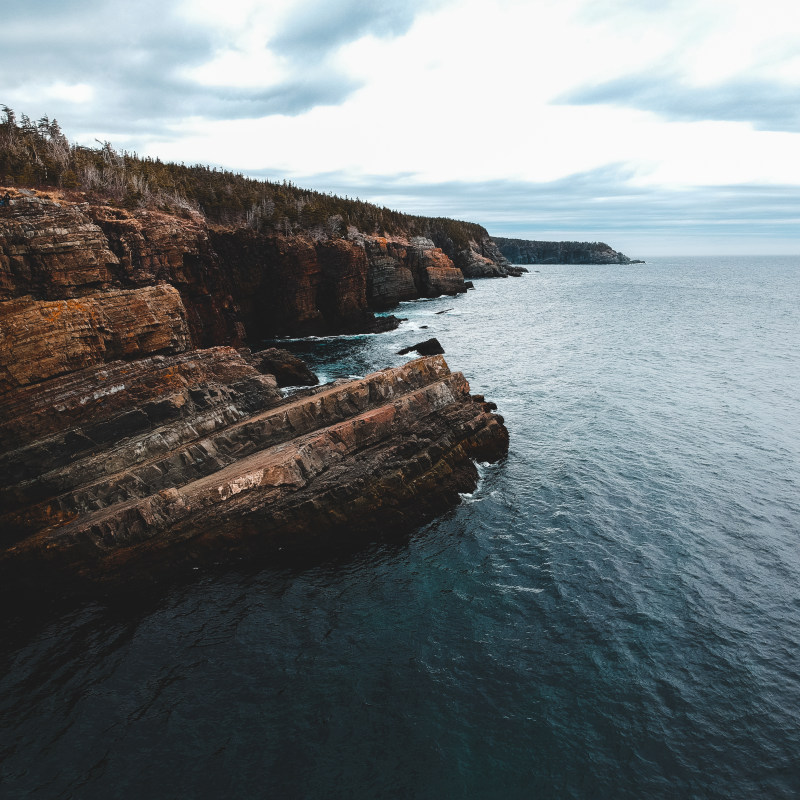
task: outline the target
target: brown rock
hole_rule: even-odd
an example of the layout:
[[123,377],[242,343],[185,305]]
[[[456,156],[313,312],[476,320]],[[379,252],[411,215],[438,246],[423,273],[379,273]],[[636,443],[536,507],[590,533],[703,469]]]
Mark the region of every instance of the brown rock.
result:
[[[262,401],[262,411],[237,401],[237,391],[215,401],[210,387],[183,392],[166,380],[161,419],[151,415],[148,425],[113,438],[113,445],[96,444],[79,426],[56,435],[66,442],[71,431],[85,445],[71,456],[46,463],[34,461],[31,447],[18,449],[18,465],[34,465],[34,474],[19,480],[6,471],[7,484],[2,493],[5,549],[0,550],[0,582],[6,590],[64,586],[79,591],[164,578],[198,563],[228,561],[255,553],[268,557],[280,547],[317,547],[390,526],[415,525],[458,501],[458,492],[473,490],[478,478],[472,460],[497,459],[507,451],[508,436],[500,420],[471,399],[464,376],[451,373],[439,355],[373,374],[361,380],[320,389],[290,401]],[[246,372],[248,367],[235,351],[221,347],[206,362],[222,359]],[[158,403],[150,391],[148,403],[131,409],[153,413]],[[190,354],[167,357],[173,368]],[[73,405],[80,406],[78,380]]]
[[137,290],[115,291],[65,300],[43,301],[22,298],[0,304],[0,394],[17,387],[47,379],[57,375],[119,358],[133,358],[156,353],[175,353],[188,349],[190,341],[184,308],[177,291],[167,284]]
[[324,335],[354,332],[376,332],[393,329],[400,323],[393,317],[376,318],[370,309],[367,297],[367,264],[363,248],[341,239],[317,243],[307,238],[264,235],[244,228],[233,231],[213,230],[211,234],[212,243],[222,262],[229,265],[234,295],[251,342],[281,335]]
[[300,358],[286,350],[278,348],[270,348],[256,352],[247,358],[262,373],[274,375],[279,387],[296,386],[313,386],[319,384],[319,379]]
[[393,307],[399,302],[420,297],[434,297],[444,294],[452,295],[465,292],[463,274],[453,264],[449,257],[430,240],[423,237],[414,237],[409,240],[391,240],[384,237],[368,237],[359,234],[353,238],[364,247],[369,264],[367,296],[371,307],[380,309]]
[[70,297],[93,291],[112,282],[117,259],[110,249],[103,233],[87,215],[87,205],[63,204],[37,197],[18,197],[10,208],[4,208],[0,220],[0,301],[29,294],[39,299],[53,299]]

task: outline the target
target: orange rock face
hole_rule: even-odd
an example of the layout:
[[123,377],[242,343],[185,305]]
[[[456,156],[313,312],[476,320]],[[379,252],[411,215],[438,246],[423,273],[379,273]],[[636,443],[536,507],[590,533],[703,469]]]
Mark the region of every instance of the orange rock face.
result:
[[451,372],[441,355],[424,358],[355,381],[314,388],[285,399],[268,367],[274,359],[284,367],[288,354],[251,354],[241,341],[279,334],[377,330],[393,326],[392,318],[375,318],[369,308],[401,298],[463,290],[463,278],[443,252],[424,239],[407,242],[328,240],[266,236],[247,230],[209,230],[202,219],[18,196],[0,215],[0,592],[94,591],[167,579],[193,566],[252,557],[274,558],[279,548],[315,549],[387,528],[415,526],[458,501],[458,493],[473,490],[478,476],[473,461],[498,459],[506,452],[509,434],[485,401],[471,397],[463,375]]
[[369,264],[368,279],[368,298],[372,308],[390,308],[402,301],[422,297],[435,297],[443,294],[452,295],[465,292],[464,277],[460,270],[455,267],[449,257],[431,241],[422,237],[415,237],[410,240],[390,240],[384,237],[358,237],[366,252]]
[[175,353],[185,351],[191,344],[183,305],[177,290],[167,284],[134,290],[115,291],[64,300],[42,301],[21,298],[0,304],[0,392],[115,359],[134,358],[156,353]]

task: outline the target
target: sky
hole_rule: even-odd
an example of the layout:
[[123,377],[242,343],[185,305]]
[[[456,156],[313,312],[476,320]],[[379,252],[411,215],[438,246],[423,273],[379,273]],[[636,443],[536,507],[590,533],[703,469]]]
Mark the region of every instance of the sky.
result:
[[791,0],[231,0],[1,0],[0,103],[33,118],[56,117],[70,140],[89,145],[108,140],[117,148],[174,161],[222,166],[249,175],[360,198],[403,211],[471,220],[495,235],[537,239],[604,241],[631,256],[729,254],[800,254],[800,12]]

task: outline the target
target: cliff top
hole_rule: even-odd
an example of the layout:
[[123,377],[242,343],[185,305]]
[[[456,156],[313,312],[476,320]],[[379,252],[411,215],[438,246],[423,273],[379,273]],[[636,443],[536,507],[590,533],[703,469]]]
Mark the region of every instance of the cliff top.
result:
[[231,171],[200,164],[190,165],[173,163],[114,149],[108,141],[94,149],[68,142],[57,121],[44,117],[36,123],[4,106],[0,122],[0,183],[11,186],[41,189],[52,197],[82,198],[130,209],[149,209],[181,214],[201,213],[211,224],[230,227],[249,227],[260,232],[294,234],[305,232],[324,237],[346,236],[351,227],[367,234],[450,239],[456,249],[464,249],[469,243],[488,236],[487,230],[478,224],[446,218],[411,215],[360,200],[301,188],[288,181],[257,180]]

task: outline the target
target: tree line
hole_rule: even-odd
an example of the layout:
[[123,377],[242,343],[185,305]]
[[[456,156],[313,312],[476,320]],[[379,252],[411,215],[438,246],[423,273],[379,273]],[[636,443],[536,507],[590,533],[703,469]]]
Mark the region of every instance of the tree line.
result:
[[94,198],[131,209],[146,208],[178,213],[188,210],[200,212],[213,224],[229,226],[246,226],[262,232],[292,234],[309,232],[330,237],[345,236],[350,226],[368,234],[422,236],[448,242],[454,250],[464,250],[471,240],[479,240],[488,234],[482,226],[444,217],[434,218],[411,215],[356,199],[299,188],[288,181],[277,182],[250,178],[238,173],[210,166],[178,164],[115,149],[109,142],[100,142],[93,148],[68,142],[56,119],[42,118],[35,122],[3,105],[0,120],[0,180],[7,185],[31,187],[55,187],[68,191],[81,191]]

